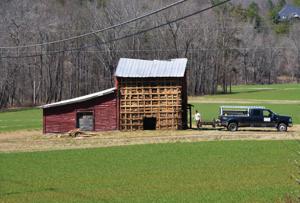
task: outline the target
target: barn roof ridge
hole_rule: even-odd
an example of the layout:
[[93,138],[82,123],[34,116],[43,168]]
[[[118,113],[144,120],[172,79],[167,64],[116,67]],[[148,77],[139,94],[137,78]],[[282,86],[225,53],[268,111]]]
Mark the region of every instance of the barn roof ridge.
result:
[[64,105],[77,103],[90,100],[95,98],[99,97],[113,93],[116,89],[114,86],[113,88],[111,88],[98,92],[82,96],[74,98],[61,101],[44,105],[43,105],[38,108],[44,108],[42,109],[53,107],[62,106]]
[[119,61],[115,74],[116,77],[138,78],[161,77],[184,77],[186,69],[187,63],[187,58],[179,58],[167,60],[149,60],[139,59],[125,58],[121,58]]

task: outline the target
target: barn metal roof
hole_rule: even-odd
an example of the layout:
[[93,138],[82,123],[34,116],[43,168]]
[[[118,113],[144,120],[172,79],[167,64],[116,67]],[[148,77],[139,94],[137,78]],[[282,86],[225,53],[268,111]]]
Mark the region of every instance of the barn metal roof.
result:
[[87,95],[79,97],[66,100],[54,103],[44,105],[39,108],[47,108],[61,106],[69,104],[77,103],[93,99],[94,98],[99,97],[113,93],[116,89],[115,87],[113,88],[107,89],[102,91]]
[[119,77],[138,78],[161,77],[184,77],[185,72],[187,63],[187,59],[185,58],[166,60],[168,61],[154,60],[153,61],[149,60],[132,59],[126,58],[121,58],[119,61],[115,75],[115,76]]

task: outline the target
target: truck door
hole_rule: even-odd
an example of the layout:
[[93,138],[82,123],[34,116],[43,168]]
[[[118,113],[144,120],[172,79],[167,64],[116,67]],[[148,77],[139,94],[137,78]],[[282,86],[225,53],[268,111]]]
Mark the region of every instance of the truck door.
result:
[[273,116],[272,116],[273,114],[270,110],[266,109],[264,110],[263,111],[263,127],[271,127],[275,126],[275,122]]
[[252,109],[250,112],[250,123],[251,121],[250,126],[253,127],[261,127],[263,123],[263,119],[262,110],[260,109]]

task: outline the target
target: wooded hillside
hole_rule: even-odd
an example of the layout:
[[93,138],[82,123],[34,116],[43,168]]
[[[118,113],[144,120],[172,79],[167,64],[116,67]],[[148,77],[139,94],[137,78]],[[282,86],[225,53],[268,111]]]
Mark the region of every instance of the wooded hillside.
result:
[[[222,93],[229,93],[231,84],[266,84],[288,82],[300,82],[300,48],[299,21],[275,24],[273,20],[276,14],[286,2],[284,0],[252,1],[233,0],[232,2],[175,23],[145,32],[148,29],[203,9],[222,0],[190,0],[177,6],[154,15],[118,28],[68,41],[40,46],[13,49],[5,48],[0,48],[0,108],[47,103],[83,95],[105,89],[114,86],[113,74],[119,59],[123,57],[146,59],[165,59],[187,57],[189,61],[188,70],[188,90],[190,95],[211,94],[217,93],[217,86],[221,87]],[[2,0],[0,4],[0,47],[18,46],[43,43],[71,37],[108,27],[142,15],[174,2],[174,0],[73,0]],[[121,40],[116,39],[142,31],[142,34],[131,36]],[[300,5],[298,0],[287,2]]]

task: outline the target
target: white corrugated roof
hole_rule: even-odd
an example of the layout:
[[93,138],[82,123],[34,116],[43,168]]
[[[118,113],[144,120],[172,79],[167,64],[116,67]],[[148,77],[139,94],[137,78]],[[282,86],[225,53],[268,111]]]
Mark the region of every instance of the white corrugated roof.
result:
[[120,77],[133,77],[137,78],[158,77],[184,77],[185,72],[187,64],[187,59],[185,58],[167,60],[167,61],[156,60],[150,61],[152,60],[145,60],[135,59],[121,58],[119,61],[115,75],[115,76]]
[[48,104],[41,106],[41,108],[47,108],[59,106],[63,106],[63,105],[76,103],[85,101],[98,97],[113,93],[116,89],[115,87],[113,88],[107,89],[102,91],[87,95],[79,97],[66,100],[54,103]]

